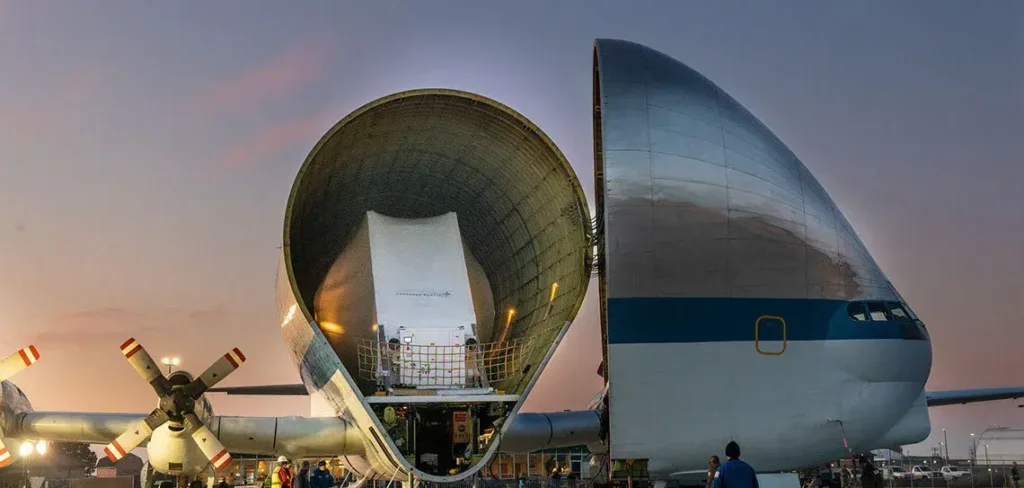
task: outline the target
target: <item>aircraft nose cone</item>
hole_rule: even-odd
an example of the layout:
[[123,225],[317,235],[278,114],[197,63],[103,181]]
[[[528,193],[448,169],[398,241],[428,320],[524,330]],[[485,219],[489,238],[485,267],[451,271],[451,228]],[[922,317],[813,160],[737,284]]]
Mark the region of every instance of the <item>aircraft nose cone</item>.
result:
[[830,345],[830,353],[842,371],[861,381],[877,382],[925,383],[929,377],[932,361],[932,353],[930,341],[924,340],[855,340],[853,341],[837,341]]

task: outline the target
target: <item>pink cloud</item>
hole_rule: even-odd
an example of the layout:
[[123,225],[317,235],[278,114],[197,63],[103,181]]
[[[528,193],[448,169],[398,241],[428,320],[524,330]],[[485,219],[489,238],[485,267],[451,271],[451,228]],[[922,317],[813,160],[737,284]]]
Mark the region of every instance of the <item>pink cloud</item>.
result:
[[268,100],[285,96],[308,85],[324,77],[325,67],[334,51],[333,47],[335,43],[327,36],[316,36],[302,41],[274,56],[261,65],[218,82],[194,99],[189,105],[195,111],[206,114],[217,112],[238,111],[260,104]]
[[30,107],[15,106],[6,107],[4,113],[0,117],[0,129],[13,139],[20,139],[33,138],[45,133],[52,133],[60,122],[60,118],[48,116],[49,114]]
[[117,307],[107,307],[103,308],[86,310],[62,314],[54,318],[55,322],[90,320],[113,320],[144,316],[141,313],[129,311],[123,308]]
[[38,93],[36,97],[22,97],[9,99],[3,108],[3,112],[0,116],[0,130],[19,138],[32,137],[61,130],[68,122],[68,113],[81,113],[93,100],[105,86],[110,77],[106,71],[94,65],[86,69],[75,72],[63,80],[51,90]]
[[243,167],[254,164],[296,143],[305,142],[311,146],[316,139],[327,131],[337,119],[337,113],[329,111],[293,120],[282,124],[274,125],[265,128],[247,142],[230,151],[226,159],[226,166],[233,168]]
[[221,303],[211,308],[192,311],[189,315],[189,319],[196,321],[220,321],[226,319],[230,314],[230,310],[226,304]]
[[171,327],[185,327],[188,322],[201,324],[206,322],[227,320],[232,313],[228,304],[222,303],[212,307],[192,310],[170,307],[147,310],[137,310],[113,306],[62,313],[47,320],[47,330],[38,331],[29,338],[32,343],[41,344],[111,343],[116,345],[130,336],[147,332],[164,331]]
[[31,337],[31,342],[40,345],[98,343],[110,343],[115,346],[128,337],[140,331],[157,330],[155,325],[140,325],[140,321],[152,319],[153,314],[114,306],[105,307],[58,314],[49,320],[50,329],[39,331]]
[[60,344],[83,345],[87,344],[91,346],[97,344],[110,345],[106,347],[112,350],[129,337],[143,333],[160,331],[159,327],[134,325],[129,328],[125,327],[110,328],[99,330],[87,330],[79,329],[42,331],[33,336],[30,342],[43,346]]

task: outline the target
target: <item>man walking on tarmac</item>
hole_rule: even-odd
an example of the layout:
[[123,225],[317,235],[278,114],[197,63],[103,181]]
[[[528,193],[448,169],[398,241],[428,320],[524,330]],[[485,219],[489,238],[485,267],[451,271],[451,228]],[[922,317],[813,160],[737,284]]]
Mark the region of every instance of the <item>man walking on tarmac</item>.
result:
[[727,461],[719,467],[714,476],[713,488],[759,488],[759,486],[754,469],[747,463],[739,459],[740,455],[740,447],[735,441],[731,441],[727,444],[725,452]]

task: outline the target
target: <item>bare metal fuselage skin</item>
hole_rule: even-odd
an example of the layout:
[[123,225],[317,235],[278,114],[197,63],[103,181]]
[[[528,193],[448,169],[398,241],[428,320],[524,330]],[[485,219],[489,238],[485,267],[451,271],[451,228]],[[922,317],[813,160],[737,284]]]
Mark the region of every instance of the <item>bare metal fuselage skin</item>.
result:
[[709,454],[721,454],[727,441],[735,440],[742,446],[744,458],[763,471],[803,467],[874,448],[923,441],[930,429],[923,391],[931,366],[931,346],[927,335],[820,184],[792,152],[737,101],[696,71],[657,51],[626,41],[600,40],[595,45],[595,126],[598,209],[605,233],[601,285],[606,308],[605,324],[610,398],[610,456],[616,459],[649,459],[651,472],[663,474],[701,469]]

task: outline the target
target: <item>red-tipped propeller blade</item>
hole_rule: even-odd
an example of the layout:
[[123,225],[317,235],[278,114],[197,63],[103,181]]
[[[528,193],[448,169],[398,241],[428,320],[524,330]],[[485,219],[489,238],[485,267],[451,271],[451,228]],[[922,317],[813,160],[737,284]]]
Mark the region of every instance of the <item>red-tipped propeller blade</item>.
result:
[[202,394],[236,370],[247,359],[238,348],[234,348],[216,361],[205,371],[188,385],[186,393],[192,398],[197,400]]
[[5,445],[0,440],[0,469],[9,465],[13,462],[13,458],[10,453],[7,449]]
[[156,409],[144,419],[133,427],[123,433],[104,448],[104,452],[111,461],[115,463],[125,456],[126,454],[146,440],[154,430],[169,420],[166,413],[159,409]]
[[141,377],[153,387],[159,397],[162,397],[169,392],[169,384],[158,366],[142,345],[133,338],[129,338],[120,347],[122,353]]
[[40,354],[34,345],[30,345],[12,354],[0,361],[0,381],[6,380],[35,363],[39,360]]
[[185,418],[186,427],[192,431],[192,437],[200,449],[214,467],[214,469],[218,471],[230,465],[232,459],[227,450],[217,438],[201,421],[195,414],[188,414]]

